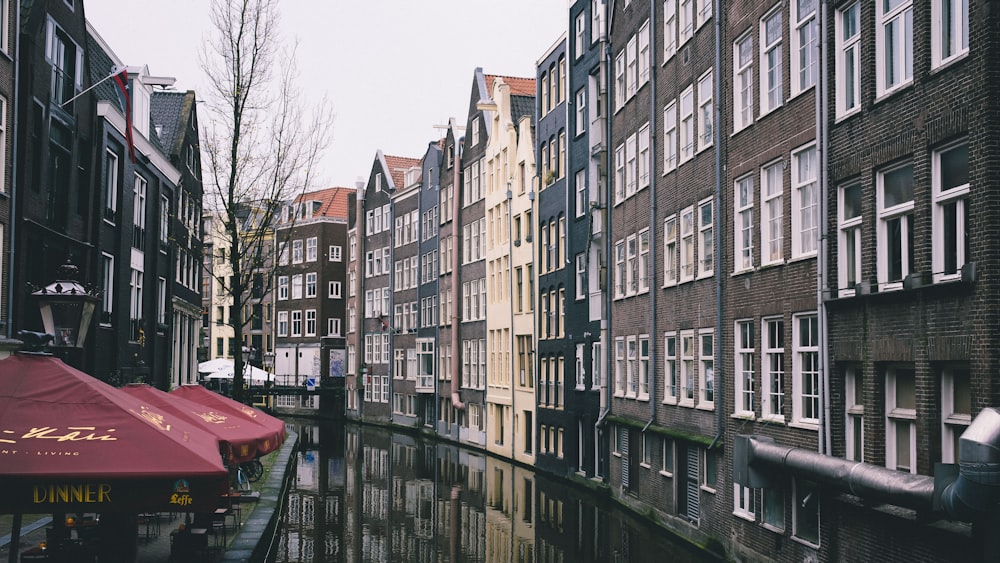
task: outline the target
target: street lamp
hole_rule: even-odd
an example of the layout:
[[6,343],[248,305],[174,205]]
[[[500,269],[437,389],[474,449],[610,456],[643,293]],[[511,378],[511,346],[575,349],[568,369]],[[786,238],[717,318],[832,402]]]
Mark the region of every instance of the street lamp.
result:
[[98,300],[98,293],[87,288],[77,281],[79,269],[67,260],[59,269],[56,281],[32,293],[38,304],[45,332],[54,336],[50,346],[66,348],[83,348],[93,313]]

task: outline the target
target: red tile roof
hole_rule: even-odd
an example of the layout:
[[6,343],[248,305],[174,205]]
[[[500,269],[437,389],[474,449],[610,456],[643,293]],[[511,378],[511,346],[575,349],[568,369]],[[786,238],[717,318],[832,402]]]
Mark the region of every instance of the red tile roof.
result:
[[420,166],[420,159],[413,158],[384,155],[385,160],[388,171],[391,176],[396,189],[401,189],[405,187],[405,171],[411,168]]
[[358,191],[354,188],[336,187],[305,193],[296,198],[295,203],[310,201],[317,201],[322,202],[319,210],[315,212],[313,216],[322,216],[347,219],[349,218],[349,195]]
[[486,75],[487,92],[485,93],[487,97],[492,96],[494,82],[496,78],[502,78],[504,83],[510,86],[510,95],[532,96],[536,96],[536,82],[534,78],[524,78],[495,75]]

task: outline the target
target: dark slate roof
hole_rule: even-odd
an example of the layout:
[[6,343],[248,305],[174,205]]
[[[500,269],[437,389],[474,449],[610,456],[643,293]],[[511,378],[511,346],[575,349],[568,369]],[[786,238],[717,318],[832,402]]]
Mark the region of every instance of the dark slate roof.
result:
[[175,91],[154,91],[151,98],[150,107],[151,120],[155,126],[153,130],[158,131],[157,135],[166,153],[170,154],[177,141],[177,136],[182,126],[181,119],[187,93]]
[[511,121],[516,125],[523,116],[533,116],[535,107],[535,96],[513,95],[510,96],[511,104]]

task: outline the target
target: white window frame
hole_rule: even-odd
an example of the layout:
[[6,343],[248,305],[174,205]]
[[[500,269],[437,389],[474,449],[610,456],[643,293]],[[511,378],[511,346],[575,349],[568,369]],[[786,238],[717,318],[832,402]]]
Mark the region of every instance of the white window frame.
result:
[[587,101],[587,88],[583,87],[578,90],[575,97],[576,101],[575,114],[575,135],[579,135],[587,131],[588,114]]
[[626,281],[625,296],[635,295],[638,290],[638,244],[637,235],[633,234],[626,238]]
[[680,346],[679,355],[679,383],[678,388],[679,396],[678,405],[686,407],[694,407],[696,395],[694,388],[697,375],[693,373],[696,369],[695,359],[697,342],[695,332],[692,330],[680,331],[679,346]]
[[676,214],[667,217],[664,221],[664,288],[678,284],[678,217]]
[[303,274],[293,274],[291,277],[291,299],[301,299],[303,295]]
[[615,87],[614,91],[615,111],[621,110],[626,100],[625,57],[625,50],[623,49],[616,54],[615,61]]
[[735,180],[734,185],[734,233],[733,237],[734,243],[734,273],[752,270],[754,266],[754,253],[753,242],[755,226],[753,218],[754,202],[754,178],[752,174],[747,174]]
[[818,36],[819,32],[818,27],[817,6],[820,0],[807,0],[806,10],[800,12],[801,0],[789,1],[790,11],[790,21],[794,27],[790,34],[791,84],[790,97],[793,97],[813,87],[817,83],[819,53]]
[[[783,14],[780,4],[760,19],[759,39],[760,47],[760,93],[759,116],[762,117],[783,105],[783,57],[782,46],[784,26]],[[779,35],[768,40],[768,23],[773,21],[777,20]]]
[[[887,469],[906,471],[912,474],[917,474],[917,444],[918,440],[916,424],[917,414],[916,408],[908,408],[900,406],[897,399],[897,391],[902,372],[906,372],[908,377],[913,379],[914,395],[914,401],[916,405],[916,374],[912,367],[904,368],[895,366],[891,366],[886,369],[885,376],[885,461]],[[898,428],[906,425],[908,434],[910,467],[901,469],[897,450],[899,438]]]
[[678,165],[677,106],[677,101],[673,100],[665,107],[663,116],[664,130],[664,145],[663,156],[664,175],[676,169]]
[[738,517],[748,521],[755,522],[755,517],[754,509],[755,489],[743,486],[738,483],[734,482],[734,505],[733,514]]
[[931,5],[931,49],[932,57],[931,68],[935,69],[948,64],[968,54],[969,50],[969,13],[968,0],[932,0]]
[[783,239],[784,229],[783,210],[784,180],[784,164],[781,160],[769,163],[762,167],[760,175],[761,181],[760,191],[761,209],[760,227],[761,237],[761,265],[767,265],[784,263],[784,244]]
[[625,197],[625,188],[626,184],[625,175],[625,144],[623,143],[616,147],[615,152],[615,162],[614,185],[615,195],[614,204],[617,205],[624,201]]
[[304,336],[316,336],[317,328],[317,313],[315,309],[305,310],[304,321]]
[[638,387],[637,398],[641,401],[649,401],[649,391],[652,374],[650,359],[650,339],[648,334],[640,334],[638,337],[638,367],[637,371]]
[[300,238],[292,242],[292,264],[298,264],[303,262],[303,242]]
[[[897,4],[886,11],[886,2],[876,2],[876,101],[911,84],[913,80],[913,9],[912,0],[897,0]],[[887,77],[889,63],[901,73],[897,76]],[[889,34],[893,34],[892,40],[887,42]]]
[[645,293],[649,291],[651,278],[650,257],[650,229],[647,228],[640,231],[637,236],[638,258],[637,271],[638,293]]
[[664,37],[664,61],[668,60],[676,54],[678,47],[677,11],[676,0],[666,0],[663,5]]
[[637,134],[637,148],[636,171],[637,189],[640,190],[650,185],[651,154],[650,147],[650,126],[648,122],[641,126]]
[[327,336],[340,336],[341,332],[341,318],[329,317],[327,320]]
[[709,278],[714,274],[715,252],[714,228],[715,211],[713,200],[710,196],[698,203],[697,219],[698,223],[697,260],[697,279]]
[[617,299],[625,297],[626,293],[626,272],[625,249],[625,240],[620,240],[615,242],[614,249],[615,268],[614,275],[614,297]]
[[698,382],[697,409],[714,410],[716,393],[717,393],[715,376],[715,329],[701,329],[698,333]]
[[288,337],[288,311],[277,311],[277,337]]
[[[969,175],[968,142],[966,138],[940,148],[932,153],[932,198],[933,202],[932,221],[932,234],[934,243],[932,247],[932,267],[934,281],[939,282],[960,279],[962,267],[968,262],[970,257],[966,255],[966,248],[969,242],[966,238],[967,227],[966,220],[969,213],[969,198],[970,192]],[[945,189],[944,167],[942,163],[942,155],[964,148],[966,154],[965,169],[965,182]],[[953,207],[954,219],[953,230],[950,234],[955,248],[949,252],[947,248],[948,238],[946,212],[949,207]],[[950,252],[954,253],[954,271],[948,272],[947,256]]]
[[637,397],[638,387],[638,343],[636,335],[630,335],[626,337],[626,378],[625,397],[633,399]]
[[696,17],[694,5],[694,0],[678,0],[678,29],[679,37],[678,48],[682,47],[685,43],[693,37],[696,24]]
[[329,245],[328,250],[328,260],[332,262],[342,262],[342,246],[338,245]]
[[[677,340],[677,332],[666,332],[664,335],[664,394],[663,403],[668,404],[677,404],[679,400],[679,396],[680,382],[678,369]],[[673,380],[673,386],[670,381],[672,374]]]
[[586,298],[587,294],[587,268],[588,266],[586,253],[580,253],[576,255],[575,262],[575,283],[576,281],[575,296],[576,300],[581,300]]
[[[785,394],[784,390],[785,374],[785,342],[784,319],[780,317],[766,317],[761,320],[761,346],[762,350],[761,377],[761,419],[779,422],[785,422]],[[780,323],[782,342],[774,342],[775,336],[770,334],[769,329],[773,323]]]
[[[878,218],[877,227],[878,280],[880,291],[901,289],[905,278],[912,270],[913,265],[909,263],[909,256],[912,251],[908,244],[913,240],[914,218],[914,166],[912,162],[907,161],[878,171],[876,175],[876,198]],[[886,176],[904,169],[910,168],[911,187],[909,200],[886,207],[884,192]],[[900,219],[900,230],[899,249],[901,265],[899,280],[889,280],[889,237],[890,231],[889,222]]]
[[693,280],[697,269],[697,264],[695,260],[694,251],[696,244],[696,219],[694,206],[689,206],[680,213],[680,226],[679,239],[680,255],[679,282],[681,283]]
[[318,289],[317,288],[318,280],[317,282],[318,277],[316,272],[307,272],[305,275],[305,298],[312,298],[316,297]]
[[289,276],[278,276],[277,293],[277,300],[281,301],[288,300],[289,296]]
[[625,397],[625,391],[626,364],[625,355],[625,337],[615,337],[615,355],[614,378],[614,397]]
[[[856,182],[852,182],[838,187],[838,296],[843,297],[855,296],[855,284],[862,281],[861,269],[862,265],[861,261],[863,222],[861,184]],[[856,191],[857,195],[857,212],[848,218],[847,191]],[[850,273],[853,269],[853,281]]]
[[754,319],[741,319],[734,322],[734,415],[741,417],[753,418],[755,413],[755,391],[756,387],[754,330],[755,324]]
[[754,35],[751,29],[733,43],[734,74],[733,79],[733,134],[737,133],[752,124],[754,120],[753,102],[755,89],[753,81],[753,67],[755,58],[753,45]]
[[[815,312],[793,315],[793,385],[792,422],[797,425],[818,429],[821,407],[818,318]],[[812,402],[812,412],[806,407]]]
[[649,81],[651,64],[650,55],[650,23],[648,19],[641,25],[637,34],[638,48],[638,81],[635,89],[637,90]]
[[302,310],[295,310],[291,311],[290,320],[290,336],[294,337],[298,337],[302,336]]
[[328,298],[335,299],[340,299],[342,296],[342,287],[341,282],[337,281],[329,281],[328,284]]
[[306,262],[312,262],[317,261],[318,257],[318,237],[310,237],[306,239]]
[[836,10],[835,21],[835,114],[838,119],[848,116],[860,111],[861,53],[862,46],[861,41],[860,2],[854,2],[848,6]]
[[690,85],[680,94],[678,103],[679,111],[679,130],[678,134],[679,144],[679,157],[678,166],[694,158],[696,142],[694,124],[694,85]]
[[792,169],[791,201],[792,259],[816,256],[818,250],[819,224],[819,200],[818,173],[819,164],[816,144],[812,143],[791,153]]
[[697,83],[698,89],[698,97],[697,142],[696,152],[700,152],[714,145],[714,130],[713,126],[714,120],[713,87],[714,89],[713,72],[711,68],[700,76]]
[[865,436],[864,425],[863,378],[860,366],[853,365],[845,368],[845,459],[864,462],[864,444]]

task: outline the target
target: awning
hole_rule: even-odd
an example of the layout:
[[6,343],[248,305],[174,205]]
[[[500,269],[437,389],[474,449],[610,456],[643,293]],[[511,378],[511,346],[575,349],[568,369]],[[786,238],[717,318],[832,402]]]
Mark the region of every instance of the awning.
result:
[[197,427],[219,439],[231,460],[238,463],[250,460],[274,450],[274,432],[256,421],[190,400],[177,394],[171,394],[144,384],[131,384],[120,390],[139,399],[146,404],[181,417]]
[[210,510],[216,506],[219,496],[228,490],[228,473],[222,463],[218,440],[178,416],[141,401],[50,356],[15,355],[0,361],[0,513],[185,511],[190,510]]
[[287,436],[285,425],[284,421],[257,409],[243,404],[198,385],[190,384],[173,389],[170,393],[211,408],[218,412],[254,422],[265,428],[266,432],[262,441],[258,442],[258,455],[264,455],[279,448]]

